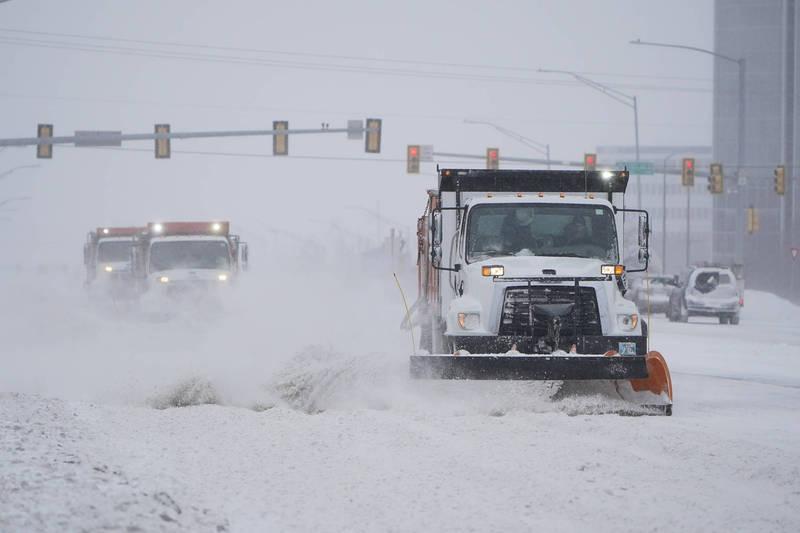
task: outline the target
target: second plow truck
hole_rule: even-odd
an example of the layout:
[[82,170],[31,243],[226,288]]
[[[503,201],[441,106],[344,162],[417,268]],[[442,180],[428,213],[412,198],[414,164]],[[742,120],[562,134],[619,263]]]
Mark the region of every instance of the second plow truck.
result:
[[91,232],[87,236],[87,241],[84,246],[84,263],[86,271],[86,286],[92,295],[110,297],[114,300],[129,298],[136,296],[131,266],[132,248],[135,236],[145,229],[138,227],[103,227]]
[[[410,371],[412,378],[468,380],[534,380],[561,381],[562,390],[602,391],[624,401],[637,413],[672,414],[672,384],[667,364],[659,352],[649,351],[646,327],[634,302],[625,299],[625,272],[645,271],[648,263],[648,213],[623,207],[629,173],[625,171],[473,170],[440,169],[438,190],[429,190],[426,210],[418,222],[418,274],[419,296],[409,321],[421,329],[420,352],[410,357]],[[623,265],[626,235],[633,241],[633,257]]]
[[149,297],[165,296],[174,298],[186,295],[201,295],[211,293],[234,282],[241,269],[246,269],[248,256],[247,244],[240,241],[239,236],[230,233],[230,223],[225,221],[210,221],[206,222],[156,222],[148,224],[145,231],[136,237],[133,253],[134,273],[141,291]]

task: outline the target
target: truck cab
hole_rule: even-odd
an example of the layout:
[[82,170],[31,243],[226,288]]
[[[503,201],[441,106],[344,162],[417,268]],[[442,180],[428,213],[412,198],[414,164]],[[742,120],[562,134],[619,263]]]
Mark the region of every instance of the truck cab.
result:
[[[422,330],[421,348],[431,353],[507,353],[549,354],[558,351],[599,354],[613,352],[629,355],[646,354],[647,344],[643,324],[635,303],[625,299],[625,270],[640,271],[647,261],[647,213],[619,207],[627,184],[628,172],[441,170],[438,190],[429,191],[428,206],[418,225],[420,298],[415,319]],[[638,234],[634,265],[624,264],[625,214],[632,210],[636,219],[630,223]]]
[[247,244],[240,242],[238,235],[230,234],[230,222],[218,221],[202,222],[150,222],[143,233],[138,236],[134,248],[134,266],[135,274],[143,292],[159,291],[169,295],[212,290],[228,286],[234,283],[240,271],[247,268],[248,251]]

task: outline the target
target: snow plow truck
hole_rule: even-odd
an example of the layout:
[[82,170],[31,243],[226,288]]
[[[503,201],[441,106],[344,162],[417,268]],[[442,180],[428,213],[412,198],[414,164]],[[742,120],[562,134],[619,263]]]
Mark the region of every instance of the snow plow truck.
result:
[[[649,217],[646,211],[624,208],[624,195],[630,175],[627,171],[538,170],[476,170],[439,169],[437,190],[429,190],[425,213],[418,219],[418,298],[406,320],[406,326],[420,328],[420,350],[409,358],[411,378],[424,379],[473,380],[545,380],[577,385],[601,385],[645,413],[672,414],[672,386],[668,366],[659,352],[649,351],[646,326],[634,302],[624,298],[626,272],[646,271],[648,264]],[[624,264],[622,254],[626,244],[634,246],[632,257]]]
[[206,222],[151,222],[135,239],[133,254],[133,271],[142,294],[172,297],[212,292],[219,287],[224,287],[234,283],[239,271],[247,268],[248,252],[247,244],[240,241],[239,236],[230,233],[230,224],[226,221],[210,221]]
[[114,299],[121,298],[130,298],[136,295],[131,265],[132,261],[132,249],[135,236],[145,229],[140,227],[101,227],[88,233],[86,242],[84,246],[84,262],[86,273],[86,288],[94,293],[99,292]]

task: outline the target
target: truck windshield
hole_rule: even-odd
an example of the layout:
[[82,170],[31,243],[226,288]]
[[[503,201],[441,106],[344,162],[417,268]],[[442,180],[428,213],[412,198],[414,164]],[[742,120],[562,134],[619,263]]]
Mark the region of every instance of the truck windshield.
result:
[[97,259],[98,263],[110,263],[129,262],[131,259],[131,255],[132,241],[101,241],[98,246]]
[[614,217],[610,209],[604,206],[567,204],[563,205],[519,204],[479,205],[470,211],[467,233],[467,261],[472,262],[500,256],[541,256],[594,258],[611,263],[618,263],[618,248]]
[[152,243],[150,250],[150,271],[155,272],[164,270],[185,268],[194,269],[228,269],[230,262],[228,244],[223,241],[166,241]]

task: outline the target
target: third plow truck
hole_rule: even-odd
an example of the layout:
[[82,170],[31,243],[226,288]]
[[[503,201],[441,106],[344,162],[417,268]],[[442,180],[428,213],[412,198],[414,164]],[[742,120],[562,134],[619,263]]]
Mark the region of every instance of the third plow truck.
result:
[[410,358],[411,377],[421,379],[476,380],[543,380],[561,383],[561,391],[599,392],[624,401],[632,413],[672,414],[672,386],[668,367],[660,353],[648,349],[647,326],[634,302],[625,299],[625,273],[647,271],[649,229],[647,212],[623,207],[629,176],[627,171],[482,170],[441,169],[438,176],[439,188],[429,191],[425,212],[418,222],[418,298],[405,325],[420,328],[420,350]]

